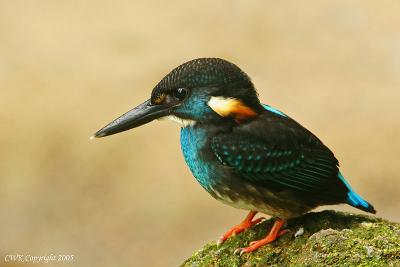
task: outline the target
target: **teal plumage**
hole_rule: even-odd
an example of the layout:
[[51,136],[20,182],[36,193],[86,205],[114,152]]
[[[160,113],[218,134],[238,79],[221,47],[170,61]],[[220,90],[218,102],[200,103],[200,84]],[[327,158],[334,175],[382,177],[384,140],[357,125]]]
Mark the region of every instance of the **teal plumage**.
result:
[[374,207],[355,192],[340,172],[338,161],[330,149],[311,132],[284,113],[268,105],[261,104],[253,84],[248,76],[237,66],[225,60],[214,58],[203,58],[190,61],[174,69],[155,86],[150,99],[115,120],[96,133],[94,137],[102,137],[137,127],[160,117],[167,117],[182,123],[181,136],[181,146],[185,161],[201,186],[215,198],[234,207],[251,211],[243,222],[233,228],[220,238],[221,243],[234,233],[238,233],[260,221],[252,219],[258,211],[274,216],[278,218],[269,235],[246,248],[240,250],[240,253],[250,252],[265,244],[273,241],[286,231],[280,229],[284,224],[284,220],[299,216],[321,205],[346,204],[368,212],[375,213]]
[[[181,146],[186,162],[199,183],[216,198],[230,205],[247,209],[258,205],[263,206],[257,209],[284,219],[298,216],[311,209],[321,205],[346,203],[363,210],[373,212],[372,206],[355,193],[341,175],[338,168],[338,162],[334,155],[317,137],[286,115],[268,108],[255,120],[242,124],[230,126],[224,125],[217,126],[197,125],[184,127],[181,131]],[[247,206],[243,204],[250,199],[254,202]],[[253,188],[252,193],[245,188]],[[230,190],[223,190],[228,186]]]
[[197,180],[203,188],[209,191],[213,183],[213,173],[214,169],[211,163],[206,162],[199,156],[199,152],[204,145],[206,141],[206,134],[204,129],[197,127],[186,127],[181,129],[181,135],[180,139],[182,152],[187,165]]

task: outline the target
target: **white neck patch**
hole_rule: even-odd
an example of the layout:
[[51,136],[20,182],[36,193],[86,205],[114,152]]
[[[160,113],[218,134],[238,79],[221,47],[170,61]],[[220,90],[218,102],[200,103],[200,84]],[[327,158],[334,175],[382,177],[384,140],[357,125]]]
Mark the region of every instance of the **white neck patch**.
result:
[[170,115],[157,119],[161,121],[165,120],[169,120],[179,124],[182,127],[192,126],[196,124],[196,121],[187,119],[183,119],[173,115]]

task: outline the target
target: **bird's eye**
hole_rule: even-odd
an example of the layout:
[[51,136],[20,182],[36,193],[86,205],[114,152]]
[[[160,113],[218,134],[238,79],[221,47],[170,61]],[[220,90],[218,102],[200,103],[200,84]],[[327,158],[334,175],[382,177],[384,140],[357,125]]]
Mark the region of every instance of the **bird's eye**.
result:
[[187,89],[185,88],[177,88],[179,89],[175,89],[172,93],[175,98],[181,101],[184,100],[187,95]]

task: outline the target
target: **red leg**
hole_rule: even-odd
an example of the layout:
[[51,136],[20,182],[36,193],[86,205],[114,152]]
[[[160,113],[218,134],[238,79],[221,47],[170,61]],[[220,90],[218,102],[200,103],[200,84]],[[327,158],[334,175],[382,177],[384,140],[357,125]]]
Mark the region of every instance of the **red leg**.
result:
[[289,230],[280,230],[283,225],[285,224],[285,220],[279,219],[277,219],[274,223],[273,227],[272,228],[266,237],[260,240],[251,242],[249,246],[245,248],[241,248],[237,249],[234,253],[240,253],[240,255],[251,252],[266,244],[270,243],[274,241],[279,237],[285,234]]
[[239,233],[245,230],[262,221],[264,218],[262,217],[255,220],[253,220],[254,217],[257,213],[257,211],[250,211],[248,215],[246,217],[241,223],[237,225],[232,228],[218,239],[217,244],[218,245],[220,245],[221,244],[231,236]]

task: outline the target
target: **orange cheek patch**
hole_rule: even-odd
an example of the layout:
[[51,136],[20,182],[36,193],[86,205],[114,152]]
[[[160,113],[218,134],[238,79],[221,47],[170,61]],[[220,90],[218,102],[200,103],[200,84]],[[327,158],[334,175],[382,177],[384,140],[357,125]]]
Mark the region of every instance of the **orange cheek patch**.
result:
[[246,119],[256,116],[257,114],[253,109],[249,107],[244,104],[240,100],[233,98],[216,97],[212,97],[208,103],[211,109],[212,109],[218,114],[223,117],[232,116],[234,117],[235,121],[240,122]]
[[240,105],[236,106],[234,110],[232,110],[232,113],[235,118],[236,121],[239,122],[252,117],[256,116],[257,114],[254,110],[249,107],[242,104],[243,105]]

